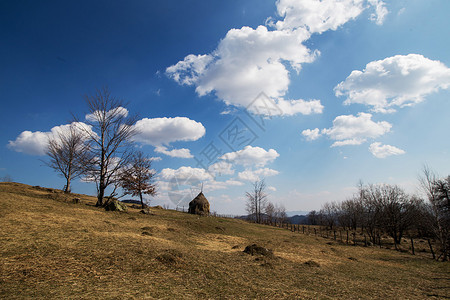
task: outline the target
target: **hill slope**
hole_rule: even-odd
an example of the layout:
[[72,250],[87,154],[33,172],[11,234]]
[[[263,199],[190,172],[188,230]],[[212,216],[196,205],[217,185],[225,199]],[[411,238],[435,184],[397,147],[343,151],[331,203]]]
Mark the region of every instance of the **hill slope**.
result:
[[[323,239],[291,232],[287,230],[246,223],[240,220],[196,216],[174,211],[153,209],[153,215],[143,215],[133,208],[127,213],[107,212],[94,206],[95,198],[82,195],[65,195],[59,191],[13,183],[0,183],[0,299],[27,298],[115,298],[119,299],[166,298],[346,298],[397,298],[422,299],[432,297],[450,297],[448,264],[383,249],[346,246]],[[275,258],[252,256],[242,252],[245,247],[253,242],[274,250]],[[81,204],[70,203],[73,197],[81,198]]]

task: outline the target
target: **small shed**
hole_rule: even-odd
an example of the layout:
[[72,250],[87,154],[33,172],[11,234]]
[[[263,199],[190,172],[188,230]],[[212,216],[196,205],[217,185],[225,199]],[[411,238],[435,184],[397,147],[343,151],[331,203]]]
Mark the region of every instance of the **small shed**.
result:
[[208,201],[202,192],[200,192],[189,204],[189,208],[188,212],[192,214],[207,215],[210,213],[210,206]]

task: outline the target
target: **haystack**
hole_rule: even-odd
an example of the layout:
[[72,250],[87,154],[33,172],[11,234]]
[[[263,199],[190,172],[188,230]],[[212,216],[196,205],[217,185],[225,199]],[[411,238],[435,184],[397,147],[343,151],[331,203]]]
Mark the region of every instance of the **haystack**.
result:
[[189,208],[188,212],[192,214],[195,214],[206,215],[210,213],[210,206],[208,201],[202,192],[200,192],[189,204]]

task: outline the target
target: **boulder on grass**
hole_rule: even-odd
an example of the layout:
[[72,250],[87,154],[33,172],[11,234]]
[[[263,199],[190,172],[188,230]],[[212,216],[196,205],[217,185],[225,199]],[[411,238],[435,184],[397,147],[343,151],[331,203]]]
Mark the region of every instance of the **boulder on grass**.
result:
[[108,201],[105,206],[105,210],[108,211],[113,211],[126,212],[128,211],[128,207],[123,203],[117,200],[113,199],[113,200]]
[[257,244],[247,245],[243,252],[248,254],[255,255],[260,255],[268,257],[273,257],[273,253],[272,250],[266,248],[258,245]]

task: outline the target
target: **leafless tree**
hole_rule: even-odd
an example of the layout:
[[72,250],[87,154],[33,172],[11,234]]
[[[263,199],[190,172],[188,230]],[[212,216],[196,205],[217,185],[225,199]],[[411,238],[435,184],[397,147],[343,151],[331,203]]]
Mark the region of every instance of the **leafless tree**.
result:
[[266,187],[265,181],[263,178],[262,180],[258,180],[253,183],[252,190],[251,192],[246,192],[247,202],[247,211],[252,217],[254,214],[254,219],[256,223],[261,223],[262,219],[262,214],[265,208],[267,201],[267,195],[265,191]]
[[143,209],[145,208],[143,200],[143,195],[145,194],[153,196],[157,195],[156,190],[156,184],[154,183],[154,179],[156,172],[151,169],[151,161],[149,157],[144,156],[142,152],[138,151],[131,157],[130,165],[125,167],[121,174],[120,178],[120,182],[121,186],[125,192],[125,195],[130,194],[133,196],[139,196],[142,208]]
[[332,202],[330,203],[325,203],[322,207],[320,211],[320,213],[322,216],[321,220],[322,224],[320,225],[323,225],[330,229],[333,229],[337,222],[337,218],[339,210],[339,206],[336,202]]
[[103,206],[103,202],[105,191],[110,185],[114,185],[114,190],[109,197],[114,196],[118,183],[120,170],[129,163],[132,154],[133,146],[132,137],[137,133],[134,125],[138,117],[128,117],[128,111],[125,109],[123,101],[112,96],[107,88],[99,90],[93,95],[86,95],[85,99],[88,106],[89,113],[86,117],[85,123],[93,129],[85,131],[89,138],[90,151],[93,159],[85,164],[86,170],[85,174],[88,180],[95,181],[97,186],[97,206]]
[[89,160],[89,145],[86,141],[87,136],[79,123],[73,123],[69,125],[68,130],[61,131],[55,136],[49,139],[46,153],[50,160],[43,162],[53,169],[66,179],[66,183],[63,191],[70,194],[71,188],[71,181],[80,176],[84,171],[84,163]]
[[0,178],[0,182],[13,182],[13,180],[11,176],[7,174],[6,175]]
[[287,216],[285,206],[282,204],[276,204],[275,207],[275,217],[278,223],[279,222],[286,222],[287,220]]
[[427,221],[429,227],[438,241],[441,249],[441,256],[443,261],[449,260],[448,259],[450,248],[450,201],[449,197],[450,193],[450,176],[445,179],[439,179],[437,175],[426,165],[423,169],[423,175],[419,178],[422,188],[426,194],[428,199],[428,210],[426,214],[428,216]]
[[265,213],[268,219],[268,221],[273,222],[274,222],[276,218],[275,213],[276,215],[275,207],[272,202],[268,202],[265,208]]
[[318,225],[319,223],[319,215],[317,211],[315,210],[311,210],[307,215],[307,221],[309,225]]

